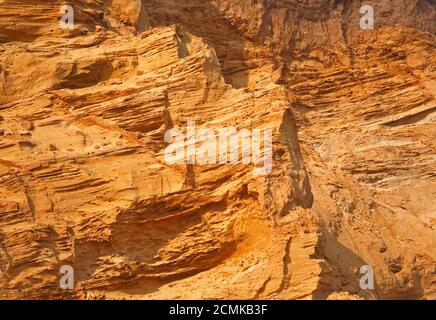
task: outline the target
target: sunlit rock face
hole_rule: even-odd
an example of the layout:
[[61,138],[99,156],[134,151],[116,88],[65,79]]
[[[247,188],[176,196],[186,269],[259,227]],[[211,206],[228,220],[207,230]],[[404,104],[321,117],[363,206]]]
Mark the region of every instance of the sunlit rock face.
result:
[[[435,229],[436,167],[436,4],[433,0],[369,1],[374,13],[374,28],[361,28],[366,13],[360,1],[234,0],[153,0],[70,0],[74,19],[65,20],[62,1],[0,1],[0,298],[5,299],[211,299],[436,299],[436,233]],[[264,155],[271,139],[271,168],[264,174],[255,174],[259,164],[227,161],[206,163],[184,159],[178,163],[167,162],[168,132],[176,129],[189,141],[188,124],[195,123],[195,133],[209,129],[208,146],[218,144],[220,128],[232,128],[239,132],[270,131],[272,136],[260,135],[259,151]],[[374,289],[362,287],[361,266],[370,266],[374,271]],[[62,286],[61,266],[71,266],[74,276],[73,289]],[[204,140],[195,142],[198,151]]]

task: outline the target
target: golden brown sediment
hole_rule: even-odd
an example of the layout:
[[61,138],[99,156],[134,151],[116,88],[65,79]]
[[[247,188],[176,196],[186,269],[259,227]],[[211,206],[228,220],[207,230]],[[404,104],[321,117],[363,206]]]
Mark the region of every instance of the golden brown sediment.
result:
[[[361,1],[231,0],[128,0],[69,1],[75,9],[75,30],[64,30],[59,27],[61,1],[0,1],[0,298],[155,299],[436,299],[436,205],[436,112],[436,5],[433,0],[375,1],[376,30],[359,30]],[[273,171],[267,176],[253,176],[253,165],[170,165],[164,161],[164,133],[171,128],[183,128],[193,119],[198,128],[273,128]],[[76,290],[59,289],[59,267],[68,264],[75,268]],[[361,265],[375,267],[376,290],[361,290],[359,283]]]

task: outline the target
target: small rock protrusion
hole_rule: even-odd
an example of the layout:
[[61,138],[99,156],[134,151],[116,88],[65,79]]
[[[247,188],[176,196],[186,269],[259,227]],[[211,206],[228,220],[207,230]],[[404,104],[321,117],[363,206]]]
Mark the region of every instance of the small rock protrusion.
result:
[[23,130],[24,129],[28,131],[30,131],[34,129],[34,125],[33,122],[26,120],[25,119],[22,123]]
[[36,145],[32,142],[28,141],[20,141],[18,142],[22,150],[29,151],[31,151],[35,146]]
[[387,261],[388,266],[390,271],[395,274],[400,272],[403,268],[402,263],[402,258],[400,257],[396,257],[398,258],[389,258]]
[[379,252],[382,253],[386,252],[387,251],[387,247],[385,243],[384,242],[380,244],[379,247]]

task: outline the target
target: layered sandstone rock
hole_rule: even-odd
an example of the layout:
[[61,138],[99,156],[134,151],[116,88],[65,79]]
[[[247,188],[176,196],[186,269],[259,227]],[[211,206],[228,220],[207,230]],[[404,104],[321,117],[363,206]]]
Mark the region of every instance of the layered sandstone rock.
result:
[[[61,1],[0,0],[0,298],[212,299],[357,299],[400,298],[419,299],[436,297],[435,165],[436,77],[435,32],[436,5],[433,0],[373,2],[376,20],[375,30],[359,30],[361,1],[227,0],[158,0],[70,1],[75,13],[75,29],[65,31],[59,27]],[[273,129],[273,169],[266,177],[253,175],[254,164],[169,164],[165,159],[165,133],[171,129],[185,130],[189,121],[195,121],[197,128]],[[359,288],[360,266],[369,265],[375,269],[376,286],[373,291]],[[59,288],[60,266],[70,265],[74,268],[75,290],[63,290]]]

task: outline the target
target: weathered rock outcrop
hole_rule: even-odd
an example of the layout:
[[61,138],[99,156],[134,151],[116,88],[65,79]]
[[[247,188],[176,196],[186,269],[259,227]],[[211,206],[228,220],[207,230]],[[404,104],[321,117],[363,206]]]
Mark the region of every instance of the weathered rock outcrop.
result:
[[[361,30],[359,25],[361,1],[231,0],[98,0],[70,0],[75,16],[75,29],[65,30],[59,27],[61,1],[0,0],[0,299],[36,298],[179,299],[215,298],[252,299],[319,299],[436,298],[436,233],[435,229],[436,165],[435,142],[436,130],[436,3],[432,0],[374,1],[375,30]],[[213,164],[169,164],[165,159],[165,133],[172,128],[184,131],[191,120],[199,128],[272,129],[273,169],[267,176],[253,176],[254,165],[241,163]],[[375,269],[376,289],[364,290],[359,287],[359,268],[368,264]],[[75,290],[62,290],[59,286],[60,266],[69,264],[74,268]]]

